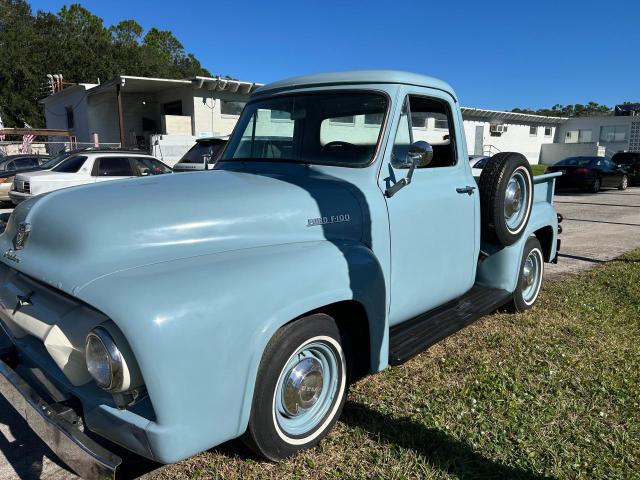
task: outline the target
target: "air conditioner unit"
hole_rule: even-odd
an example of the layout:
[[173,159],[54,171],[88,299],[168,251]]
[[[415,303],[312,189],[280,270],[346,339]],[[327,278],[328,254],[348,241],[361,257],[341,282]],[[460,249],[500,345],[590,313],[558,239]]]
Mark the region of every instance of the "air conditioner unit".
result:
[[490,133],[494,133],[501,134],[507,132],[507,125],[501,124],[491,124],[490,127]]

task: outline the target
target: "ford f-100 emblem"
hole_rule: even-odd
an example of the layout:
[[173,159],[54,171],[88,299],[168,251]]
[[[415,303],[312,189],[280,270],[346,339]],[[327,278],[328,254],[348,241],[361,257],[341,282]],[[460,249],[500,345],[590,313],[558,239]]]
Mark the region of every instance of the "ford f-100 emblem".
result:
[[17,234],[15,240],[15,250],[19,250],[23,249],[28,237],[31,230],[31,224],[23,222],[19,224]]
[[3,253],[3,257],[6,258],[11,261],[18,263],[20,262],[20,260],[15,253],[16,252],[12,249],[8,249]]
[[335,223],[350,222],[351,220],[349,214],[342,214],[338,215],[334,215],[323,217],[312,218],[308,219],[308,227]]

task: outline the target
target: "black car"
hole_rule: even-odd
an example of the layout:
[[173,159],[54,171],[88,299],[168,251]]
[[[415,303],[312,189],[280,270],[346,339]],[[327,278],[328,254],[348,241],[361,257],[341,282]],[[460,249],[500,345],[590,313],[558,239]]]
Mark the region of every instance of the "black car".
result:
[[627,171],[629,178],[630,184],[640,184],[640,152],[620,152],[613,155],[612,160],[615,164]]
[[594,193],[605,187],[614,188],[625,190],[629,183],[629,175],[625,169],[621,168],[608,157],[604,157],[581,156],[567,158],[546,169],[545,173],[562,172],[562,176],[556,179],[556,186],[558,189],[565,188],[577,188]]
[[35,154],[15,154],[17,155],[12,155],[0,157],[0,172],[5,173],[14,173],[19,171],[21,172],[32,168],[36,168],[45,163],[51,158],[47,155]]
[[228,141],[228,137],[210,137],[197,139],[195,145],[185,153],[183,157],[175,164],[173,168],[175,172],[183,172],[203,170],[207,170],[211,168],[219,158],[223,152]]

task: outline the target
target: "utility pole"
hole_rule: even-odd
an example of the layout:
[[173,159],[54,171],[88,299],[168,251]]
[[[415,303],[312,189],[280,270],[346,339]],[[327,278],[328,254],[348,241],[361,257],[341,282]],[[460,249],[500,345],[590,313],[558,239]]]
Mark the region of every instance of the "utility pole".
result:
[[120,79],[116,85],[117,107],[118,118],[119,128],[119,136],[121,147],[123,149],[125,145],[124,143],[125,139],[124,132],[124,122],[123,113],[122,96],[121,89],[124,83],[124,79]]

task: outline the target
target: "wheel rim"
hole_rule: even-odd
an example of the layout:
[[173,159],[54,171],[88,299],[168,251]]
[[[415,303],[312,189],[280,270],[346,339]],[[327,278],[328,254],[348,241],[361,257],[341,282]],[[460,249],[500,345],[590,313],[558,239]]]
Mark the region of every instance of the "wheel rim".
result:
[[600,189],[600,180],[598,179],[596,179],[594,183],[594,190],[597,191]]
[[523,264],[522,271],[522,298],[527,305],[530,305],[534,302],[538,295],[541,284],[543,264],[542,255],[539,249],[534,249],[530,251]]
[[509,179],[505,193],[504,212],[505,221],[508,229],[512,231],[518,228],[521,224],[526,214],[527,209],[528,185],[524,175],[519,171],[515,171]]
[[274,417],[277,425],[285,435],[292,437],[300,437],[314,430],[325,419],[333,404],[338,390],[341,373],[338,356],[335,350],[328,342],[315,340],[302,346],[292,355],[280,374],[274,399]]
[[628,184],[628,180],[626,176],[624,176],[622,180],[622,188],[625,189],[627,188]]

